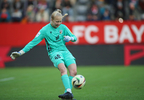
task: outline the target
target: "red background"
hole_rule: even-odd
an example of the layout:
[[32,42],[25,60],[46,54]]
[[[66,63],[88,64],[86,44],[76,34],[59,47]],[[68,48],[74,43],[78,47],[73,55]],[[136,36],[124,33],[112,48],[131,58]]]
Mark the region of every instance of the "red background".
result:
[[[47,24],[48,23],[30,23],[26,24],[18,23],[0,23],[0,46],[10,46],[14,47],[23,46],[25,45],[33,39],[38,32],[43,26]],[[136,38],[136,36],[133,30],[131,29],[131,25],[135,25],[137,28],[138,30],[143,24],[144,26],[144,21],[138,21],[134,22],[125,22],[121,23],[117,22],[80,22],[66,23],[62,23],[65,24],[73,33],[73,27],[78,25],[79,26],[83,25],[86,29],[87,27],[88,26],[93,25],[97,27],[98,27],[98,32],[91,32],[91,37],[95,36],[99,37],[99,41],[95,44],[107,44],[104,40],[104,26],[107,25],[113,25],[117,27],[118,29],[118,33],[119,35],[122,30],[123,26],[126,25],[128,26],[134,39],[134,43],[137,43]],[[85,37],[80,37],[79,40],[80,41],[76,44],[91,44],[86,41]],[[143,40],[139,43],[144,43],[144,31],[141,38]],[[40,45],[44,45],[45,43],[43,40],[40,44]],[[131,43],[128,41],[124,41],[124,43]],[[121,44],[118,42],[114,43],[112,44]],[[84,29],[82,33],[85,34],[85,30]],[[67,43],[70,44],[74,44],[72,43]]]

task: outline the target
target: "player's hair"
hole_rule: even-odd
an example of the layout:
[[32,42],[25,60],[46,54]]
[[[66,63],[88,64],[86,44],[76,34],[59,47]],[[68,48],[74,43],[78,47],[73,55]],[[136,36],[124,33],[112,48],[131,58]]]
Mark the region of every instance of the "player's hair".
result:
[[68,15],[67,13],[63,15],[62,15],[62,11],[59,9],[57,9],[52,13],[51,18],[52,19],[54,19],[55,16],[61,16],[63,17],[62,18]]

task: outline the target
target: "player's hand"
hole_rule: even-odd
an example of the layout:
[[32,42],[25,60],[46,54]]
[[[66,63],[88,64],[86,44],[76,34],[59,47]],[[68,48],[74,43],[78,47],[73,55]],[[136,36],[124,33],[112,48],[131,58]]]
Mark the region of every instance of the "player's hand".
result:
[[21,50],[18,52],[12,52],[10,56],[13,60],[20,56],[24,54],[24,52],[25,51]]
[[72,40],[73,42],[74,38],[69,36],[64,36],[64,41],[67,42],[68,42]]
[[20,52],[12,52],[10,56],[13,60],[18,57],[21,56]]

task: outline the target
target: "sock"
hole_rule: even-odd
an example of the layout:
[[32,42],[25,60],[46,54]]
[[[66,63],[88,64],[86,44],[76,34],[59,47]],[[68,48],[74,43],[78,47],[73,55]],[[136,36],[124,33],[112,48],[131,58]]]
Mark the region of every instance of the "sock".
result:
[[67,74],[66,74],[62,76],[61,77],[62,81],[65,88],[65,92],[67,92],[67,91],[71,93],[71,88],[69,78]]
[[69,78],[71,90],[73,86],[72,87],[72,82],[73,76],[69,76]]
[[71,89],[69,88],[65,91],[72,93]]

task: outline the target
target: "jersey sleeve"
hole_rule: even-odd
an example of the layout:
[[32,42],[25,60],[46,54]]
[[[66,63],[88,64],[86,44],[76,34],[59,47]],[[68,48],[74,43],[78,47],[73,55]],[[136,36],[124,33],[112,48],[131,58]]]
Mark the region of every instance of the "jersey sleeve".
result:
[[43,30],[40,30],[32,41],[31,41],[22,49],[25,53],[29,51],[31,49],[38,44],[44,39],[44,34]]
[[77,41],[77,37],[71,32],[67,26],[65,26],[65,32],[66,36],[69,36],[74,38],[75,39],[71,42],[73,42]]

